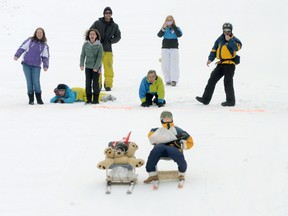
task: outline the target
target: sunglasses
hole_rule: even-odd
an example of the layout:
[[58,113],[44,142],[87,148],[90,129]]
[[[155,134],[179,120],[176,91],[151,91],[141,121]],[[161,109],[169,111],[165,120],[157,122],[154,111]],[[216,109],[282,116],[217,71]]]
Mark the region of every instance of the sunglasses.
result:
[[105,12],[105,14],[112,14],[112,12]]

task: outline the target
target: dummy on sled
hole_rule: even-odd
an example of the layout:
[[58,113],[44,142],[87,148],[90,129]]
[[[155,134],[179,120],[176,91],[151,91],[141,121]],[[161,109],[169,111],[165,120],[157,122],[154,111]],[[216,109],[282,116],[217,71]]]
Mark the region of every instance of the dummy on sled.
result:
[[129,184],[128,188],[127,193],[132,193],[134,185],[137,181],[138,176],[135,171],[135,169],[144,165],[144,160],[140,159],[136,159],[135,153],[138,148],[138,146],[135,142],[129,141],[130,136],[131,132],[120,141],[112,141],[108,143],[108,147],[104,151],[105,159],[97,164],[97,168],[101,169],[106,170],[106,178],[107,184],[106,189],[106,193],[111,193],[111,184]]

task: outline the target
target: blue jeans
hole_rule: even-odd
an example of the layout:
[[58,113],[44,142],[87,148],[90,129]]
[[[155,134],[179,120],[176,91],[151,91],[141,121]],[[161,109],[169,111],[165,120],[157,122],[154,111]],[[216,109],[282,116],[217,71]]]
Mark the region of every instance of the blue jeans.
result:
[[163,144],[158,144],[154,146],[154,147],[151,151],[148,157],[148,159],[146,165],[146,170],[148,173],[151,172],[155,172],[157,164],[161,157],[169,157],[175,161],[177,163],[179,172],[185,172],[187,168],[187,164],[183,154],[178,148],[170,146]]
[[42,93],[41,89],[40,80],[40,72],[41,68],[39,67],[33,66],[23,63],[23,70],[25,75],[27,86],[28,95],[29,94],[34,94],[34,92],[37,93]]

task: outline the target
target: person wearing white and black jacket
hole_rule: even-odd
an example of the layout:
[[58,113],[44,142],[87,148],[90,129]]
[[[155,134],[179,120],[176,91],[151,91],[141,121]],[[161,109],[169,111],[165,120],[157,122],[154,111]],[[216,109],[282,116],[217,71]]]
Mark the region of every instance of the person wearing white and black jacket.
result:
[[146,170],[150,176],[143,182],[148,183],[159,180],[157,171],[156,167],[159,161],[163,157],[169,157],[177,163],[178,167],[179,174],[178,179],[181,180],[185,180],[185,173],[187,169],[187,163],[183,154],[183,150],[187,150],[192,148],[194,144],[193,139],[188,133],[179,127],[175,126],[173,120],[173,114],[169,111],[163,111],[160,116],[162,127],[152,128],[148,134],[148,137],[151,144],[155,146],[153,148],[150,152],[146,165]]
[[179,81],[179,71],[180,73],[179,64],[179,52],[178,48],[179,44],[178,41],[178,37],[181,37],[183,34],[180,28],[176,26],[175,20],[174,20],[173,16],[169,15],[170,16],[167,16],[163,25],[161,29],[158,33],[158,37],[163,37],[161,53],[161,63],[162,71],[166,85],[170,85],[175,86]]

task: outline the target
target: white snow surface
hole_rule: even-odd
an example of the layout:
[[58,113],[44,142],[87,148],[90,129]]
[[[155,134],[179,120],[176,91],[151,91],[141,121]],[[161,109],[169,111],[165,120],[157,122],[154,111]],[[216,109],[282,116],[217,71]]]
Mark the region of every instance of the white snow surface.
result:
[[[251,216],[288,216],[288,144],[286,135],[288,126],[287,45],[288,30],[285,22],[288,18],[286,11],[288,4],[285,0],[266,1],[254,0],[231,1],[225,0],[212,1],[170,0],[163,1],[101,0],[71,1],[1,0],[0,5],[1,32],[0,49],[0,99],[0,161],[0,216],[39,216],[144,215]],[[142,184],[147,175],[145,167],[137,168],[138,180],[132,195],[126,195],[126,185],[114,185],[110,195],[105,195],[105,172],[96,168],[96,164],[104,159],[104,151],[109,141],[121,139],[132,130],[131,139],[140,145],[135,157],[146,160],[152,147],[149,143],[147,134],[151,128],[160,126],[159,114],[164,110],[173,111],[175,124],[189,132],[194,139],[195,146],[185,153],[188,167],[184,189],[178,189],[176,182],[162,182],[158,191],[152,191],[152,185]],[[117,97],[116,101],[87,106],[82,103],[66,104],[48,104],[53,95],[53,89],[60,83],[65,83],[72,87],[84,87],[85,74],[79,70],[79,60],[84,33],[101,14],[106,6],[112,7],[114,20],[119,24],[122,34],[122,40],[113,46],[115,78],[112,94]],[[138,96],[139,83],[149,69],[154,69],[162,76],[159,60],[162,40],[157,34],[168,14],[174,15],[176,22],[184,34],[180,40],[180,81],[176,87],[166,87],[167,106],[163,108],[141,108]],[[207,57],[215,41],[220,34],[223,22],[231,22],[234,26],[234,33],[242,42],[241,63],[236,69],[234,80],[237,105],[231,108],[220,106],[225,99],[223,80],[219,81],[210,105],[205,106],[195,101],[195,96],[201,96],[209,76],[215,65],[206,66]],[[49,71],[41,73],[41,77],[44,105],[28,105],[25,80],[20,61],[15,62],[12,57],[17,49],[39,26],[45,28],[51,55]],[[176,169],[176,163],[163,161],[158,165],[163,169]]]

